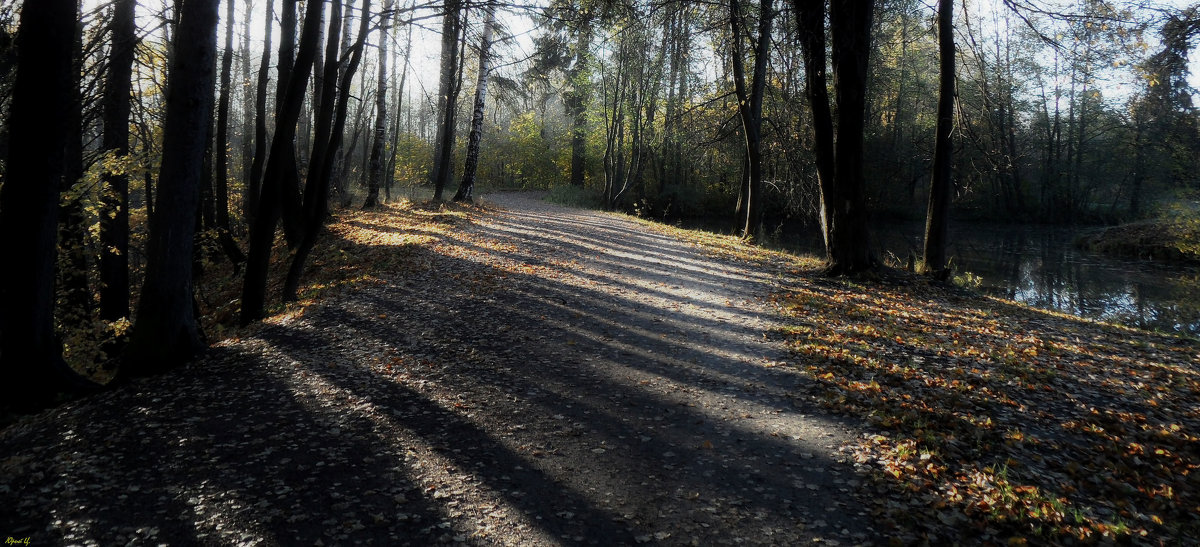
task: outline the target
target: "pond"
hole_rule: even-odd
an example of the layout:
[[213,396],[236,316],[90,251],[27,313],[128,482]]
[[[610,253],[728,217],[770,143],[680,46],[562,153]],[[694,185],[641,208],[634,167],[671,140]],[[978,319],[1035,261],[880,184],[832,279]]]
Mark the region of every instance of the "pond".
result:
[[[949,250],[956,276],[964,277],[981,292],[1016,301],[1035,307],[1146,329],[1200,335],[1200,272],[1194,268],[1143,261],[1120,260],[1078,249],[1073,242],[1085,229],[1076,228],[973,223],[957,223],[951,226]],[[872,228],[877,254],[892,263],[905,263],[909,255],[920,257],[923,244],[923,223],[883,223]],[[821,253],[821,240],[815,228],[800,229],[786,226],[775,231],[768,246],[804,253]]]

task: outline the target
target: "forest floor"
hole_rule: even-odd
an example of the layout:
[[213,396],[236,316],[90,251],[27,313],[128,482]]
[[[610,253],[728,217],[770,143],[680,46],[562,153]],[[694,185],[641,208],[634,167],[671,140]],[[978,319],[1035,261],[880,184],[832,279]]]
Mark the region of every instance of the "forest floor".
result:
[[37,544],[192,543],[223,544],[780,544],[964,543],[1006,545],[1124,541],[1151,544],[1196,544],[1200,532],[1200,342],[1114,326],[1016,305],[893,271],[867,282],[822,277],[817,260],[762,250],[730,237],[680,230],[627,217],[549,205],[528,194],[496,194],[483,206],[392,205],[374,212],[341,212],[314,257],[301,300],[249,330],[229,330],[237,287],[214,274],[198,286],[209,332],[223,338],[202,361],[22,419],[0,431],[0,534]]
[[[769,297],[796,260],[735,245],[725,254],[621,216],[553,206],[524,193],[487,196],[490,206],[436,208],[411,205],[340,214],[314,261],[304,303],[287,307],[251,331],[208,330],[226,337],[195,363],[19,420],[0,432],[0,534],[41,544],[205,543],[210,544],[593,544],[876,543],[889,532],[876,526],[849,448],[865,434],[860,420],[836,417],[820,404],[809,372],[787,365],[784,316]],[[229,320],[229,295],[206,285],[199,287],[208,315]]]

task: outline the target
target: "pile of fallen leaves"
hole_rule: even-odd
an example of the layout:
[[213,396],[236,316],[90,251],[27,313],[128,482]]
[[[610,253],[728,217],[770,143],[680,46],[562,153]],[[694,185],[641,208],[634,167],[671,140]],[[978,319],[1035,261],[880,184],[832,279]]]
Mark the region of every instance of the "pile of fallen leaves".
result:
[[825,404],[841,412],[865,417],[879,429],[856,448],[857,461],[876,476],[878,515],[894,524],[901,540],[923,539],[1024,542],[1136,539],[1187,544],[1200,543],[1200,344],[1193,340],[1091,322],[929,284],[920,279],[867,285],[824,279],[813,273],[779,300],[794,323],[786,334],[797,355],[796,364],[812,377]]

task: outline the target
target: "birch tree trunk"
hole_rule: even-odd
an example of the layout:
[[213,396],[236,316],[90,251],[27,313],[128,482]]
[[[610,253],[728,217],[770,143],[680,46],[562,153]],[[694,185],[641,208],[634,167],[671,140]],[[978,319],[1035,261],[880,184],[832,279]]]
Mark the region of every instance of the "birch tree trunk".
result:
[[[389,31],[388,25],[384,24],[381,29],[379,52],[377,88],[375,97],[376,103],[376,116],[374,124],[373,139],[369,157],[368,194],[364,208],[377,207],[379,191],[384,175],[384,165],[383,156],[387,135],[387,103],[386,99],[388,68],[387,70]],[[383,7],[385,12],[392,9],[393,0],[385,0]]]
[[490,70],[490,50],[495,19],[494,7],[485,7],[486,15],[480,46],[478,77],[472,117],[471,128],[468,139],[467,153],[463,176],[453,201],[458,202],[465,201],[469,203],[473,201],[472,195],[476,179],[483,125],[488,78]]

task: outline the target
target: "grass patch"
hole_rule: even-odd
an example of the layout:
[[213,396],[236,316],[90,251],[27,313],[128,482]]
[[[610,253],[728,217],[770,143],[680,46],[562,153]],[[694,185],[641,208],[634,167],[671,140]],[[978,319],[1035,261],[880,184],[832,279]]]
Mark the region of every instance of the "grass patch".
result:
[[563,185],[550,188],[545,198],[547,201],[561,205],[572,207],[592,209],[603,209],[604,203],[602,194],[599,190],[570,185]]

